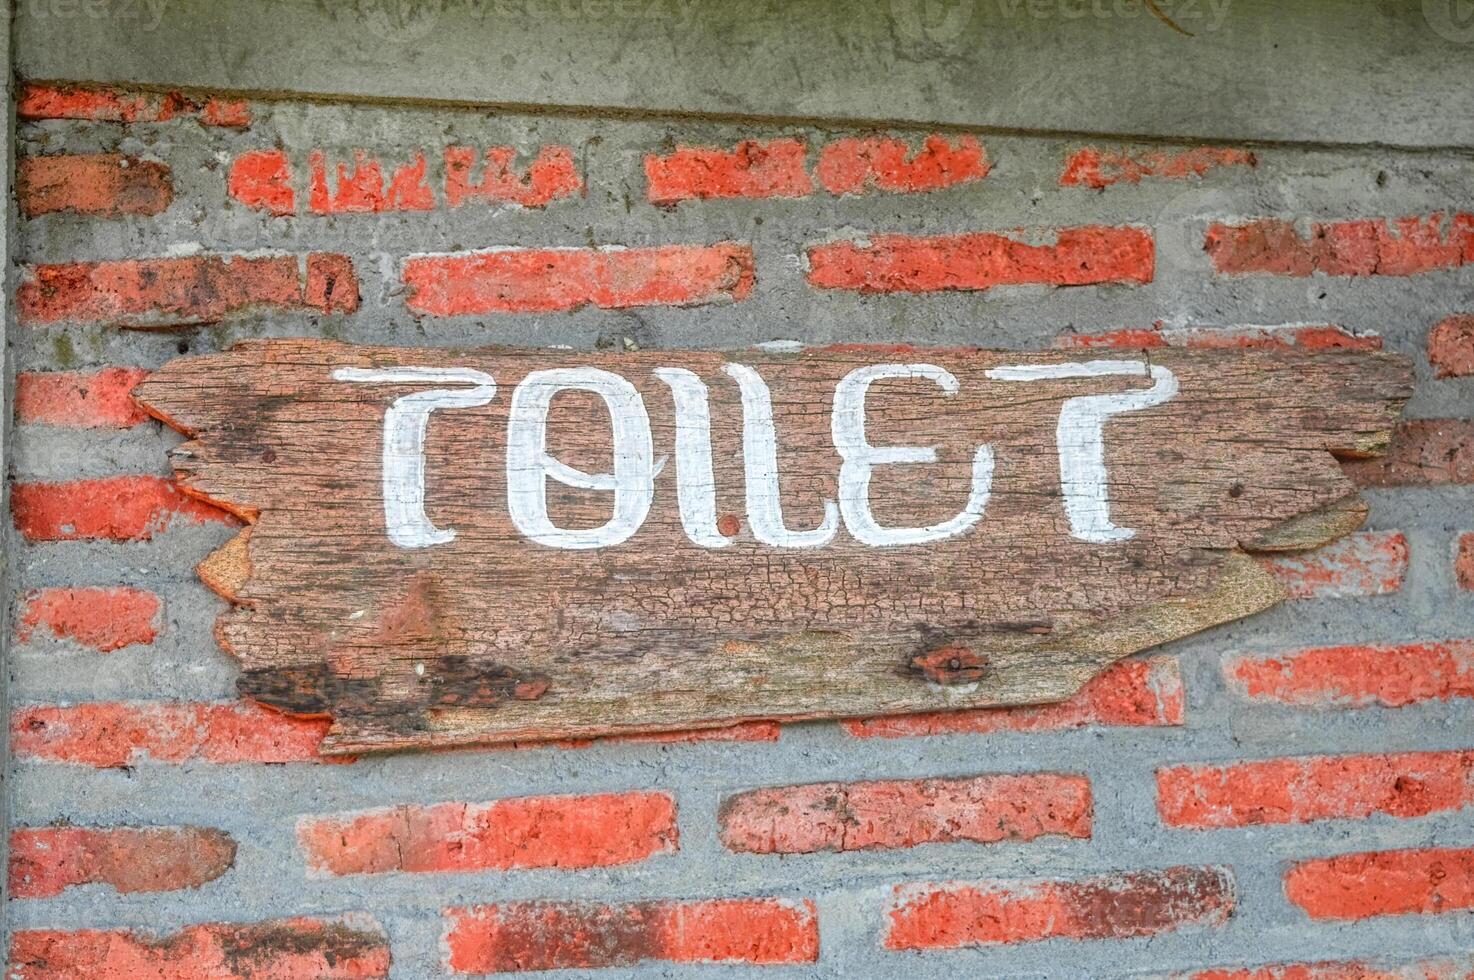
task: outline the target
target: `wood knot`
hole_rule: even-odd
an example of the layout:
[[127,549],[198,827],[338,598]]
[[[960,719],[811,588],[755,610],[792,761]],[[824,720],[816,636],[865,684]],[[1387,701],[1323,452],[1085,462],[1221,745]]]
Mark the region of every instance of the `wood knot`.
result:
[[910,671],[919,674],[932,683],[954,685],[974,683],[982,679],[989,663],[988,657],[961,646],[944,646],[911,656],[909,663]]

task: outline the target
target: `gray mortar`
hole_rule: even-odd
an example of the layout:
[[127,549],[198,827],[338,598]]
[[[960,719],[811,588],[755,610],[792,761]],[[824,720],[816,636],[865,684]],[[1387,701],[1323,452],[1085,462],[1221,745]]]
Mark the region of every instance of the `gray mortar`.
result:
[[[1427,330],[1448,313],[1474,309],[1474,266],[1394,280],[1215,278],[1200,243],[1211,220],[1275,215],[1303,222],[1474,209],[1474,117],[1468,53],[1429,33],[1422,17],[1383,3],[1365,14],[1238,0],[1223,28],[1187,57],[1137,19],[1129,67],[1119,24],[1092,38],[1072,23],[1053,38],[1032,25],[974,47],[896,42],[884,16],[857,16],[821,29],[795,4],[754,27],[741,4],[701,6],[681,36],[668,26],[607,36],[580,19],[531,35],[462,27],[448,10],[417,49],[341,33],[333,5],[173,2],[159,31],[117,43],[105,25],[22,15],[20,69],[35,76],[118,78],[211,86],[825,116],[914,118],[918,134],[937,121],[1190,136],[1458,145],[1440,151],[1290,146],[1263,149],[1257,169],[1221,169],[1202,182],[1151,182],[1099,192],[1056,185],[1071,139],[985,135],[994,171],[984,182],[929,195],[687,203],[666,212],[644,202],[642,156],[677,143],[728,145],[747,137],[802,136],[812,148],[851,130],[795,123],[593,118],[466,109],[257,103],[249,132],[208,129],[188,120],[125,127],[57,121],[21,127],[22,152],[119,150],[165,161],[175,170],[176,203],[160,217],[105,221],[53,215],[22,224],[17,253],[26,262],[144,257],[177,249],[347,251],[360,271],[364,306],[354,315],[251,314],[211,327],[155,335],[82,326],[11,329],[9,355],[21,370],[162,364],[180,349],[206,353],[247,337],[308,335],[399,345],[593,345],[630,337],[642,348],[735,347],[776,339],[1038,348],[1065,330],[1088,332],[1167,320],[1207,324],[1341,323],[1415,359],[1419,383],[1408,415],[1470,417],[1474,380],[1433,382],[1422,351]],[[14,764],[8,798],[15,824],[199,824],[227,829],[240,843],[235,869],[197,891],[123,896],[93,885],[9,907],[13,928],[137,927],[165,932],[190,922],[368,911],[390,932],[396,980],[440,975],[442,907],[515,898],[631,899],[771,895],[816,899],[823,936],[820,965],[786,968],[645,966],[599,977],[1081,977],[1157,973],[1203,965],[1442,954],[1474,950],[1474,914],[1312,924],[1284,898],[1279,877],[1290,859],[1361,850],[1474,843],[1474,809],[1411,820],[1384,818],[1201,833],[1161,829],[1151,771],[1160,764],[1320,753],[1471,748],[1468,701],[1322,713],[1246,705],[1223,685],[1220,663],[1232,654],[1332,643],[1441,639],[1474,634],[1474,596],[1455,588],[1449,558],[1456,533],[1474,527],[1474,493],[1460,487],[1370,492],[1372,528],[1405,530],[1413,557],[1405,590],[1389,597],[1298,602],[1178,643],[1188,703],[1185,727],[858,741],[833,724],[787,725],[779,744],[599,745],[580,750],[489,751],[364,759],[351,766],[142,764],[123,770]],[[636,789],[669,790],[680,804],[681,852],[619,869],[308,879],[294,836],[299,816],[404,803]],[[732,855],[716,839],[716,806],[736,790],[798,782],[1042,770],[1087,773],[1096,791],[1095,839],[778,857]],[[930,954],[886,954],[877,937],[892,884],[914,881],[1083,875],[1184,863],[1232,866],[1240,905],[1229,925],[1134,940],[1037,944]],[[726,306],[415,321],[394,291],[398,256],[497,245],[653,244],[728,240],[753,243],[759,282],[750,302]],[[99,656],[50,639],[16,645],[8,664],[15,703],[230,698],[236,669],[209,634],[221,604],[196,581],[191,568],[231,531],[180,526],[148,543],[19,545],[11,556],[12,588],[127,583],[161,593],[167,625],[156,645]],[[224,169],[238,152],[284,144],[303,178],[308,148],[370,148],[388,167],[453,141],[520,147],[566,142],[584,163],[588,196],[537,210],[477,207],[428,214],[269,218],[227,201]],[[1149,286],[869,297],[810,289],[801,276],[805,244],[877,231],[1045,230],[1078,223],[1142,223],[1158,236],[1158,278]],[[18,480],[167,471],[164,453],[179,437],[151,423],[125,433],[18,427],[11,441]],[[1272,57],[1255,47],[1271,25],[1283,48]],[[1062,109],[1049,96],[1061,85],[1080,98]],[[875,66],[880,81],[856,84],[859,62]]]

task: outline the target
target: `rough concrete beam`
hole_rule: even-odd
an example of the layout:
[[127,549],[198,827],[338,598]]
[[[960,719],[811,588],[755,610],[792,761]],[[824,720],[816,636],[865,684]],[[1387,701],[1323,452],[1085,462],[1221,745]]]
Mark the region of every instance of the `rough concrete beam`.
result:
[[75,79],[371,98],[552,105],[636,111],[848,120],[1218,140],[1390,144],[1413,147],[1474,145],[1474,89],[1463,82],[1474,51],[1474,25],[1457,19],[1458,0],[1429,0],[1420,4],[1286,4],[1276,0],[1157,0],[1160,19],[1140,0],[891,0],[887,3],[750,4],[703,0],[369,0],[347,3],[187,0],[24,0],[17,4],[17,69],[24,78]]

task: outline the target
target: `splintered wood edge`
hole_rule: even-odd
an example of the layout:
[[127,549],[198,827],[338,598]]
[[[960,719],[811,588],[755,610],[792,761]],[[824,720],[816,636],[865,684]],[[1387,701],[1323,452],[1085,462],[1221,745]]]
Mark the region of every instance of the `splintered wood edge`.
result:
[[248,526],[224,545],[210,554],[196,566],[196,572],[204,584],[218,595],[234,604],[241,604],[239,596],[253,573],[249,553],[249,543],[253,528]]
[[1306,550],[1325,545],[1357,530],[1364,524],[1370,508],[1355,490],[1331,505],[1299,515],[1265,531],[1257,537],[1240,541],[1240,547],[1246,551],[1256,553],[1274,553]]
[[[181,493],[209,504],[234,516],[247,525],[255,524],[260,518],[260,508],[246,503],[212,495],[195,486],[187,474],[188,468],[186,462],[206,441],[200,438],[193,438],[169,450],[170,463],[175,473],[175,484]],[[135,395],[135,401],[161,421],[190,436],[197,435],[153,408],[149,403],[139,401]]]

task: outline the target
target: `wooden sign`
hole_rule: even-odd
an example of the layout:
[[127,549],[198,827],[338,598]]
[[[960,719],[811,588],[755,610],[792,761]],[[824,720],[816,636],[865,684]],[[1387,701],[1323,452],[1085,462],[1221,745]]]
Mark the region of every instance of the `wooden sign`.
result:
[[241,515],[252,526],[200,567],[203,578],[235,604],[219,621],[219,641],[243,662],[242,693],[286,712],[334,718],[325,751],[343,752],[721,726],[747,720],[860,716],[1063,700],[1114,659],[1274,605],[1283,591],[1249,554],[1316,547],[1356,528],[1366,511],[1334,459],[1381,453],[1412,384],[1406,360],[1382,353],[1165,350],[1090,355],[869,348],[737,353],[394,349],[302,340],[247,343],[224,354],[176,359],[136,392],[148,411],[194,437],[172,457],[185,489]]

